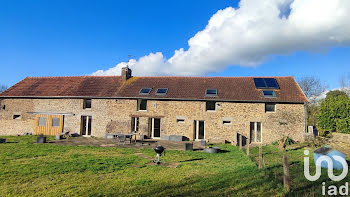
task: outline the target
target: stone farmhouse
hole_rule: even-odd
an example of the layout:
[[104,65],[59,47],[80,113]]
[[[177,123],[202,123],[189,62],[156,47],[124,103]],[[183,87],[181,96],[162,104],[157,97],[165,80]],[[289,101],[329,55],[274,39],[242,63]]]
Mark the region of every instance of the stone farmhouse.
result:
[[64,77],[28,77],[8,89],[0,94],[0,135],[15,135],[27,132],[35,134],[55,135],[65,132],[78,133],[84,136],[104,137],[106,133],[128,133],[135,131],[150,138],[159,139],[172,135],[182,136],[190,140],[205,140],[211,142],[235,141],[236,132],[250,139],[251,143],[270,143],[288,135],[294,140],[303,141],[306,129],[305,110],[305,104],[307,100],[302,91],[293,77],[140,77],[132,76],[130,68],[124,67],[121,76],[86,76]]

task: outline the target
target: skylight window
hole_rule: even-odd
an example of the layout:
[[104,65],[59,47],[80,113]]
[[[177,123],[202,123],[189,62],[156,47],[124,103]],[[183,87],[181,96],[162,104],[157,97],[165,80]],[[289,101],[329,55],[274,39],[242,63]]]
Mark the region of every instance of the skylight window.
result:
[[274,91],[270,90],[263,90],[262,92],[264,97],[276,97],[276,95]]
[[257,89],[279,89],[279,86],[275,78],[254,78],[254,82]]
[[151,90],[153,89],[151,88],[142,88],[139,93],[141,95],[146,95],[150,94]]
[[156,94],[157,95],[166,95],[168,90],[168,88],[158,88]]
[[206,92],[206,96],[217,96],[217,89],[207,89]]

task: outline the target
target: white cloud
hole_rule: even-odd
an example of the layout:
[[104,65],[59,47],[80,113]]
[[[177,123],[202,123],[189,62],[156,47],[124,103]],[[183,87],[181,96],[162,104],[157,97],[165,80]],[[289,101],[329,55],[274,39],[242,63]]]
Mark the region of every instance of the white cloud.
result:
[[[185,51],[183,48],[176,50],[171,58],[166,59],[161,52],[152,53],[137,60],[131,60],[129,65],[132,70],[134,75],[142,76],[153,75],[204,75],[208,73],[221,71],[227,67],[233,65],[246,66],[255,66],[268,59],[270,55],[283,55],[298,51],[323,51],[335,46],[346,46],[350,44],[350,0],[345,0],[241,0],[238,9],[230,7],[219,11],[210,18],[207,26],[188,41],[189,49]],[[125,66],[127,62],[123,62],[105,71],[99,70],[91,75],[119,75],[121,67]]]
[[344,92],[348,94],[346,95],[349,95],[350,97],[350,87],[345,87],[343,88],[335,88],[330,90],[326,90],[319,95],[317,96],[311,96],[310,100],[313,101],[317,102],[316,103],[326,98],[327,94],[331,91],[339,90]]

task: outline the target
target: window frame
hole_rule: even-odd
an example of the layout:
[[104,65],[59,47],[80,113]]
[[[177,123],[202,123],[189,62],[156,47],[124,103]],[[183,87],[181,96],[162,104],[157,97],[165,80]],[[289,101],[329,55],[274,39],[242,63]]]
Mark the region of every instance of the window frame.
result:
[[[41,127],[45,127],[47,122],[47,118],[45,117],[39,117],[38,120],[38,126]],[[40,120],[40,119],[44,119],[45,120],[43,125],[39,124],[41,123]]]
[[[267,98],[276,98],[277,96],[274,90],[262,90],[261,92],[264,97]],[[272,95],[265,95],[265,92],[272,92]]]
[[[216,111],[217,107],[217,102],[215,101],[207,101],[205,102],[206,108],[205,106],[206,111],[207,111],[211,112],[209,111],[213,112]],[[214,103],[214,109],[208,109],[208,103]]]
[[13,114],[12,118],[13,116],[13,120],[19,120],[23,117],[22,116],[21,114]]
[[[54,117],[53,116],[51,123],[52,128],[53,127],[60,127],[60,120],[61,122],[60,118]],[[58,119],[58,125],[56,126],[54,124],[54,119]]]
[[[141,88],[139,92],[139,95],[149,95],[152,90],[152,88]],[[142,93],[143,90],[146,90],[144,89],[148,89],[148,93]]]
[[[83,102],[83,109],[87,110],[91,110],[92,108],[92,99],[84,99]],[[87,107],[88,106],[87,102],[89,101],[91,103],[89,105],[91,106]]]
[[[276,111],[276,104],[274,103],[265,103],[265,113],[275,113]],[[268,105],[272,106],[273,104],[273,111],[267,110],[269,108],[267,107]]]
[[[137,111],[147,111],[147,104],[148,102],[147,101],[149,100],[145,99],[137,99]],[[145,109],[141,109],[142,101],[145,101],[146,103],[146,104],[145,107],[146,105]]]
[[[158,88],[155,94],[156,95],[161,95],[159,96],[163,95],[166,95],[168,91],[168,88]],[[161,89],[165,89],[166,90],[165,93],[159,93],[157,92]]]
[[[218,90],[213,88],[211,89],[212,88],[207,88],[205,92],[205,95],[208,97],[217,97],[218,95]],[[210,90],[215,90],[216,93],[214,94],[208,94],[208,91],[212,91]]]

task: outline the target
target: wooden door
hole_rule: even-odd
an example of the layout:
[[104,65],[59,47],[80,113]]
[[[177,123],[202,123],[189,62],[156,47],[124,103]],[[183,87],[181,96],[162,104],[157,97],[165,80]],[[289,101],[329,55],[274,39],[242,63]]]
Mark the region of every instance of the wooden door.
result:
[[62,115],[53,115],[37,114],[36,117],[35,125],[34,130],[34,134],[37,135],[43,134],[44,135],[52,135],[52,136],[60,134],[63,132],[63,128],[64,116]]

